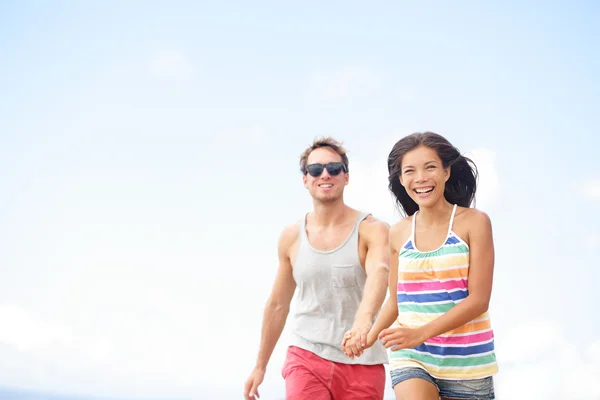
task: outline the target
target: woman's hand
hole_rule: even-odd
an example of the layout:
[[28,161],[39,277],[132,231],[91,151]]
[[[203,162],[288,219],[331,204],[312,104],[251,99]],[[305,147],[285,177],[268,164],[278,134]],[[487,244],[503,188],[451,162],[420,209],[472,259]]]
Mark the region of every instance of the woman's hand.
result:
[[389,348],[393,351],[404,349],[412,349],[424,343],[427,338],[425,337],[420,329],[415,329],[399,327],[394,327],[383,330],[379,335],[379,338],[385,348]]

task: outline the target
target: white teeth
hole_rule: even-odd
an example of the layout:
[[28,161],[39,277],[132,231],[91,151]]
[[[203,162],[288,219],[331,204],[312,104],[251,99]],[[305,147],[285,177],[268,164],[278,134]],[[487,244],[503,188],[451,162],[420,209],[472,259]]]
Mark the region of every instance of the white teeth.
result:
[[333,186],[332,184],[320,184],[319,187],[329,188]]
[[419,193],[417,194],[422,194],[430,192],[433,190],[433,187],[428,187],[430,188],[423,188],[415,189],[415,192]]

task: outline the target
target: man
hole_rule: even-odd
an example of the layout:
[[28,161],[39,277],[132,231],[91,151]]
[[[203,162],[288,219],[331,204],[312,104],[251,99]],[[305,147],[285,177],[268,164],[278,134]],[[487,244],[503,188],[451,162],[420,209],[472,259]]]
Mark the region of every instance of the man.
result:
[[264,311],[261,341],[256,364],[245,385],[245,400],[259,398],[258,386],[262,383],[269,359],[285,325],[294,291],[298,288],[297,309],[293,316],[294,324],[291,343],[282,372],[286,385],[286,400],[308,399],[313,400],[325,399],[362,400],[383,398],[386,378],[383,364],[387,362],[386,351],[380,342],[365,350],[367,334],[386,294],[389,266],[388,225],[365,213],[352,209],[344,203],[343,192],[349,181],[348,158],[342,145],[331,138],[316,139],[301,155],[300,162],[304,185],[313,199],[314,209],[298,222],[285,228],[280,235],[278,246],[279,265],[273,287]]

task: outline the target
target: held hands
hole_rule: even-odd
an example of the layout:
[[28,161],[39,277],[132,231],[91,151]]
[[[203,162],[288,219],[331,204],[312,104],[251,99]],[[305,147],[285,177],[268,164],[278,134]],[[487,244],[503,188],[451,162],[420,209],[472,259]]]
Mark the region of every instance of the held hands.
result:
[[[372,346],[375,340],[367,336],[368,335],[373,324],[369,321],[357,321],[351,329],[345,333],[344,338],[341,345],[344,352],[349,358],[353,359],[356,357],[360,357],[368,347]],[[371,341],[367,340],[371,339]]]
[[414,348],[424,343],[427,339],[420,329],[415,329],[399,327],[394,327],[383,330],[378,337],[381,341],[384,347],[392,350],[393,351],[404,349],[409,349]]

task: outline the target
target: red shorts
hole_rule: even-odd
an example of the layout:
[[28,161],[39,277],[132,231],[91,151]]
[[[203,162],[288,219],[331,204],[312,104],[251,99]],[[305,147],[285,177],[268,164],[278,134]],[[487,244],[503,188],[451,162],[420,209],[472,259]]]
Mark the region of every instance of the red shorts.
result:
[[319,357],[313,353],[294,346],[288,347],[287,356],[282,371],[286,384],[286,400],[382,400],[384,396],[386,377],[383,364],[373,365],[355,365],[333,362]]

